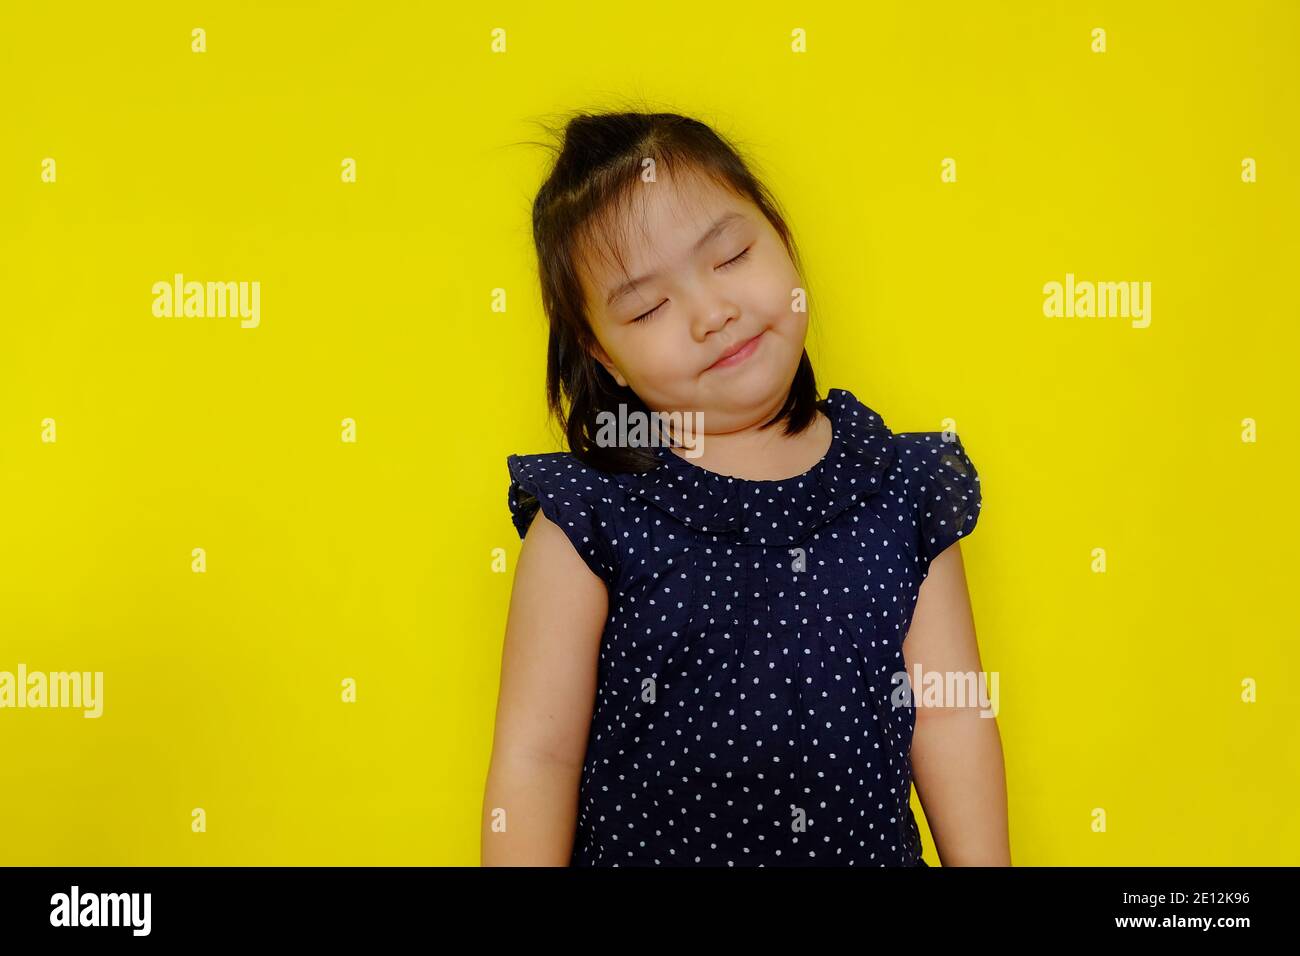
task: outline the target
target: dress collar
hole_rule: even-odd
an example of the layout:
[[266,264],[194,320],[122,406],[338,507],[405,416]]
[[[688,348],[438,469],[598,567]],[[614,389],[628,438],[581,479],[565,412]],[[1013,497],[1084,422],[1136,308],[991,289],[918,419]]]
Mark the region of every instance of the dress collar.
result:
[[894,458],[893,434],[879,414],[857,400],[850,391],[834,388],[830,390],[823,409],[832,423],[832,440],[826,455],[806,473],[783,480],[750,480],[726,476],[705,469],[661,446],[653,448],[662,464],[647,473],[620,473],[613,477],[631,493],[652,504],[691,530],[729,536],[740,544],[783,545],[798,543],[818,528],[830,522],[855,501],[881,491],[883,476]]

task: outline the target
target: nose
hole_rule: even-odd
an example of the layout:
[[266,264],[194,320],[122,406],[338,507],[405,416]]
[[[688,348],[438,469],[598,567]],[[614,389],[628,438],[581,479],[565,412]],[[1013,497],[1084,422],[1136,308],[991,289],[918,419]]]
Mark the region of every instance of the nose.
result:
[[710,334],[725,328],[731,322],[739,318],[740,309],[736,303],[726,295],[714,294],[698,305],[695,312],[693,333],[697,341],[703,342]]

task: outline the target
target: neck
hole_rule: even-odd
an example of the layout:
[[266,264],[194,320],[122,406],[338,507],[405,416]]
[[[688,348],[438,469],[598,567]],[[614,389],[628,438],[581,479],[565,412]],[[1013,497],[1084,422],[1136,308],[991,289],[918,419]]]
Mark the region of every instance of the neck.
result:
[[800,434],[792,436],[785,435],[783,422],[764,429],[759,427],[777,413],[779,407],[770,410],[750,424],[728,432],[705,432],[695,438],[703,439],[701,452],[694,457],[688,457],[683,448],[671,448],[672,453],[702,468],[724,476],[753,481],[780,480],[797,477],[812,469],[828,453],[833,437],[831,421],[819,410],[813,423]]

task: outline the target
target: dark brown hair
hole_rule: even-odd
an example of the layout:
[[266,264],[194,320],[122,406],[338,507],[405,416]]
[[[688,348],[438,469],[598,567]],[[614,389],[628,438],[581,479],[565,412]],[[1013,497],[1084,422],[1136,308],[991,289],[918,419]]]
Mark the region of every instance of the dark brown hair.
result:
[[[607,472],[644,472],[657,466],[658,460],[651,448],[599,446],[595,440],[598,413],[606,411],[616,414],[620,403],[630,411],[650,412],[629,386],[620,386],[589,351],[596,341],[586,309],[580,274],[585,253],[600,245],[622,264],[615,235],[638,187],[647,157],[677,183],[697,173],[754,204],[777,231],[799,273],[803,275],[796,244],[773,196],[750,170],[734,146],[703,122],[673,113],[613,112],[596,114],[579,111],[567,121],[551,172],[535,196],[532,209],[533,238],[537,253],[542,303],[549,322],[546,387],[548,408],[567,436],[570,451],[582,462]],[[798,434],[815,420],[818,401],[814,371],[805,349],[783,407],[763,428],[785,420],[785,434]]]

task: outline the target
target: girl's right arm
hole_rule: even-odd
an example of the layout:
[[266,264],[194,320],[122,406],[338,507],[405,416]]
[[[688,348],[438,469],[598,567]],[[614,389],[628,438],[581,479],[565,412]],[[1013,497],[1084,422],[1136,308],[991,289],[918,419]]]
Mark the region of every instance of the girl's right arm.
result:
[[570,862],[577,815],[578,791],[595,701],[598,652],[608,610],[607,586],[584,562],[564,533],[539,510],[528,530],[518,557],[508,615],[493,745],[483,808],[481,862],[484,866],[567,866]]

